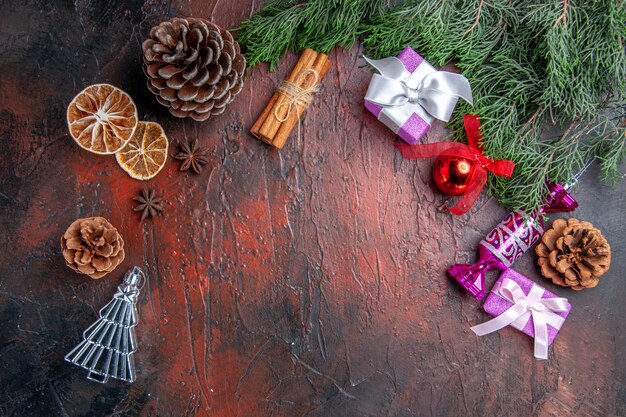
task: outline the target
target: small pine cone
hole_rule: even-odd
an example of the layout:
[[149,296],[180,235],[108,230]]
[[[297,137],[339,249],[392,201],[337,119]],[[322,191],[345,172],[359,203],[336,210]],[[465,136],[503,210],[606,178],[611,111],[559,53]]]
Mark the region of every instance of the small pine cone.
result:
[[116,229],[103,217],[80,218],[71,224],[61,239],[62,252],[68,266],[77,272],[85,274],[94,279],[101,278],[113,270],[123,261],[125,256],[123,239]]
[[231,33],[204,19],[196,18],[176,18],[159,24],[151,29],[149,38],[142,43],[144,70],[148,78],[148,88],[153,92],[160,103],[169,108],[170,114],[181,118],[190,117],[199,121],[206,121],[209,117],[223,113],[226,107],[242,89],[246,61],[240,51],[240,46],[233,38]]
[[569,286],[576,290],[595,287],[598,283],[600,278],[609,269],[611,258],[611,248],[602,233],[590,223],[585,221],[580,221],[574,218],[566,220],[558,219],[553,222],[551,229],[547,230],[542,237],[542,241],[536,246],[536,252],[539,257],[538,262],[543,276],[552,280],[556,284],[563,286]]

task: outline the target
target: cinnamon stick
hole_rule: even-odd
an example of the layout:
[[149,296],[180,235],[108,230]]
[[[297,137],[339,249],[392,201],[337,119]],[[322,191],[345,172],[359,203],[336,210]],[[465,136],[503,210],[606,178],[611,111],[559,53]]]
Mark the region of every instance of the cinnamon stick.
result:
[[[252,133],[266,142],[272,145],[273,139],[281,124],[281,119],[285,117],[287,110],[287,106],[280,106],[287,98],[284,93],[277,91],[270,100],[270,104],[268,104],[257,122],[261,126],[257,129],[252,128]],[[313,49],[306,48],[294,66],[286,80],[288,82],[294,83],[301,73],[311,68],[317,54]],[[278,114],[279,118],[276,117]]]
[[[253,135],[259,139],[271,145],[273,139],[261,134],[261,128],[263,124],[268,118],[279,98],[279,94],[274,93],[271,98],[269,102],[264,109],[262,113],[256,121],[250,130]],[[278,123],[278,120],[275,121]]]
[[[292,102],[293,98],[281,91],[277,90],[251,129],[251,133],[261,140],[278,148],[282,148],[292,130],[307,106],[300,101]],[[326,54],[314,52],[311,48],[306,48],[286,79],[286,83],[291,83],[302,89],[312,88],[317,78],[318,85],[332,64]],[[305,75],[312,70],[316,72],[318,77]]]
[[[274,137],[272,144],[277,148],[282,149],[291,132],[296,125],[307,106],[306,106],[296,102],[293,109],[287,118],[280,126]],[[312,68],[318,75],[318,84],[323,78],[330,67],[331,63],[326,54],[321,53],[317,56]],[[313,77],[308,77],[300,88],[306,88],[310,87],[314,79],[310,79]]]

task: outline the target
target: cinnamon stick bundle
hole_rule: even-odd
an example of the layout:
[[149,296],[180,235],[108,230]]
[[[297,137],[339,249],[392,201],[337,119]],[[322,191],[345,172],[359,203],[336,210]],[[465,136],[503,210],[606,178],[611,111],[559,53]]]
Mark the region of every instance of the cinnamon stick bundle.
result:
[[250,130],[253,135],[267,143],[279,149],[283,147],[292,130],[296,125],[309,103],[318,86],[332,64],[325,53],[318,53],[310,48],[306,48],[286,79],[278,88],[261,114]]

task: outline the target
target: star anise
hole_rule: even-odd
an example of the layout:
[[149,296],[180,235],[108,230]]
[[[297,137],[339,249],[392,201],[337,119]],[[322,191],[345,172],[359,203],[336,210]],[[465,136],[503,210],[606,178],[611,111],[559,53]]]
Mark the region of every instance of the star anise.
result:
[[141,195],[133,197],[133,200],[141,203],[135,207],[134,206],[134,211],[138,212],[142,210],[141,221],[144,221],[148,217],[154,217],[158,214],[163,211],[162,198],[156,197],[156,193],[154,189],[150,190],[144,188]]
[[207,150],[199,145],[197,139],[192,140],[191,142],[179,143],[180,152],[173,158],[183,161],[180,167],[180,171],[188,170],[191,168],[196,174],[200,174],[203,166],[208,162],[206,155]]

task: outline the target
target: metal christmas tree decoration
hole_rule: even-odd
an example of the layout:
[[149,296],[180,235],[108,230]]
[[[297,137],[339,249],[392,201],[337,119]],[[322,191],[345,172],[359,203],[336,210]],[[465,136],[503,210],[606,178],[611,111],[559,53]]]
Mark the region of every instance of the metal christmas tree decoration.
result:
[[136,266],[126,273],[123,283],[119,286],[111,301],[100,310],[99,314],[100,318],[83,332],[83,341],[65,356],[65,360],[79,366],[88,371],[87,379],[101,383],[106,383],[110,377],[129,382],[133,382],[136,377],[133,354],[137,349],[137,345],[134,328],[138,322],[136,304],[140,292],[147,278],[140,268]]

